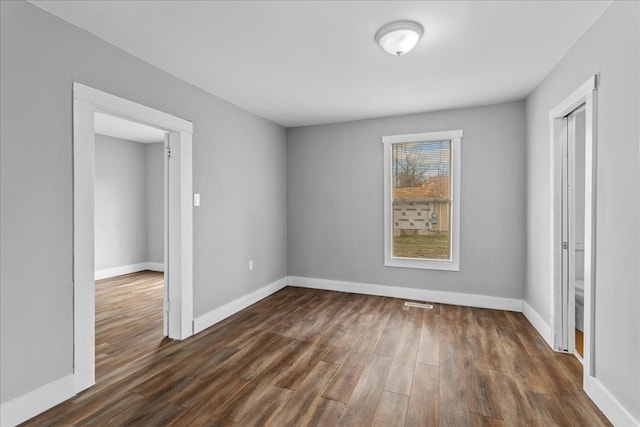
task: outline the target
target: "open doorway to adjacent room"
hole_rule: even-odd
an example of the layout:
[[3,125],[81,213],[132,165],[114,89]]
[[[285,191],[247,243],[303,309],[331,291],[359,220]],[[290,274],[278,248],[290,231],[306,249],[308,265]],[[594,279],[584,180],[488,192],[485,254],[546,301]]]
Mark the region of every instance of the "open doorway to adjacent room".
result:
[[[131,101],[74,82],[73,101],[74,269],[74,373],[76,393],[94,385],[96,376],[96,367],[113,368],[112,364],[124,363],[146,347],[141,343],[148,339],[152,346],[165,337],[183,339],[193,335],[193,235],[191,122]],[[156,146],[141,146],[134,136],[110,133],[108,127],[146,133]],[[96,342],[96,332],[109,339]],[[96,284],[95,278],[115,277]],[[135,304],[152,301],[151,305],[142,307]],[[154,334],[144,335],[144,331],[151,329]],[[113,342],[121,343],[113,349]],[[147,189],[148,180],[153,184]]]
[[164,257],[166,201],[165,147],[168,136],[166,131],[100,112],[94,114],[95,134],[95,177],[94,186],[95,202],[94,219],[96,288],[95,297],[96,382],[100,382],[109,372],[157,349],[168,334],[168,319],[164,303],[168,298],[164,275]]
[[567,351],[577,354],[580,359],[584,356],[584,248],[585,226],[585,158],[586,108],[583,104],[566,116],[566,127],[567,137],[564,141],[563,148],[563,189],[562,218],[563,240],[567,247],[563,249],[563,289],[566,293],[566,302],[567,314],[564,319],[566,323],[568,346]]
[[585,378],[593,375],[594,325],[593,311],[595,304],[595,261],[596,167],[596,117],[595,108],[596,76],[593,76],[550,112],[552,167],[552,243],[551,252],[553,259],[553,342],[555,350],[574,354],[583,362]]

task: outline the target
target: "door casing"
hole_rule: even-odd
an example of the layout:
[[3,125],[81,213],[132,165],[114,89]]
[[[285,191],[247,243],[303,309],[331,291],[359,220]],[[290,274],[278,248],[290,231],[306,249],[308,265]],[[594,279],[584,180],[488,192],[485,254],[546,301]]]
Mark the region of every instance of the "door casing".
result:
[[165,287],[168,297],[167,334],[172,339],[185,339],[193,334],[193,216],[191,200],[192,196],[192,123],[183,119],[84,85],[73,82],[73,223],[74,363],[75,393],[79,392],[95,384],[95,296],[94,273],[94,192],[95,170],[95,133],[94,116],[97,111],[168,131],[168,144],[171,149],[171,158],[165,161],[165,171],[167,178],[165,193],[165,278],[169,284]]
[[[593,334],[595,328],[594,303],[595,299],[596,235],[596,116],[596,100],[597,78],[595,74],[559,104],[549,113],[550,129],[551,189],[550,187],[551,243],[550,249],[552,270],[551,284],[552,342],[555,351],[567,351],[569,347],[569,328],[575,319],[567,319],[570,297],[575,297],[573,289],[568,289],[567,281],[563,280],[563,258],[565,254],[562,246],[567,229],[563,224],[563,174],[567,171],[563,166],[563,161],[573,161],[565,156],[569,155],[562,148],[568,146],[568,116],[584,103],[586,120],[585,139],[585,225],[584,248],[584,342],[583,371],[585,387],[595,379],[595,342]],[[575,253],[575,241],[568,240],[569,252]],[[576,202],[566,198],[568,205]]]

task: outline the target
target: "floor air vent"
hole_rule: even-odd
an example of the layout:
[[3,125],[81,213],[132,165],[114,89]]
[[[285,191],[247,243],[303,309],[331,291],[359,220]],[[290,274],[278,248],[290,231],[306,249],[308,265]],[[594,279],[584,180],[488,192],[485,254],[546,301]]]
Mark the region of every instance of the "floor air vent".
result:
[[410,302],[405,302],[404,305],[408,307],[412,307],[428,309],[432,309],[434,308],[433,304],[424,303]]

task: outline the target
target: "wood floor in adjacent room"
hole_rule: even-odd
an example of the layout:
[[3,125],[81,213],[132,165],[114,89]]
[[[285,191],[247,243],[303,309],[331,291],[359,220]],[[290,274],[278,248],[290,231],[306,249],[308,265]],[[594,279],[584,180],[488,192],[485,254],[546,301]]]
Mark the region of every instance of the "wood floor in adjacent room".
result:
[[591,426],[610,425],[581,389],[582,367],[573,355],[553,353],[520,313],[436,304],[432,311],[419,308],[405,308],[399,299],[288,287],[183,342],[162,338],[162,274],[145,272],[97,282],[96,321],[97,385],[33,419],[25,425],[253,426],[258,425],[287,426],[404,426],[495,426],[528,425],[551,426]]

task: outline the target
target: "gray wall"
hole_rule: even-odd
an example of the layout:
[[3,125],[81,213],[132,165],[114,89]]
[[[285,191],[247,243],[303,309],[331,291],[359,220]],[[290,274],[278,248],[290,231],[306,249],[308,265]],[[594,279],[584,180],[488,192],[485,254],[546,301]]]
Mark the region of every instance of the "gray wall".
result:
[[597,97],[598,120],[597,125],[597,225],[595,311],[595,343],[596,377],[636,418],[640,419],[640,292],[640,231],[639,121],[640,47],[638,2],[614,2],[601,17],[585,33],[527,99],[527,271],[526,300],[551,326],[551,272],[549,223],[550,154],[548,113],[558,104],[595,73],[599,74],[600,82]]
[[95,135],[95,267],[97,271],[105,269],[140,263],[147,261],[147,225],[146,166],[145,149],[143,144],[102,135]]
[[[72,83],[76,81],[169,113],[193,122],[193,169],[194,191],[202,194],[202,206],[194,209],[194,315],[198,316],[287,275],[286,218],[286,133],[284,129],[186,83],[63,21],[28,3],[2,1],[0,5],[0,89],[2,93],[0,109],[1,191],[0,225],[1,229],[0,361],[1,403],[5,402],[72,373],[73,366],[72,207]],[[247,272],[248,258],[255,259],[255,271]]]
[[95,175],[95,267],[96,271],[146,262],[164,263],[164,170],[163,143],[142,143],[96,134]]
[[146,177],[147,228],[146,232],[147,244],[146,262],[164,263],[164,143],[145,143]]
[[[490,106],[335,124],[288,129],[287,149],[288,191],[288,241],[289,275],[514,298],[520,298],[524,295],[525,261],[525,120],[524,101]],[[460,272],[453,272],[383,267],[383,136],[462,129],[465,133],[461,143],[461,238]]]

